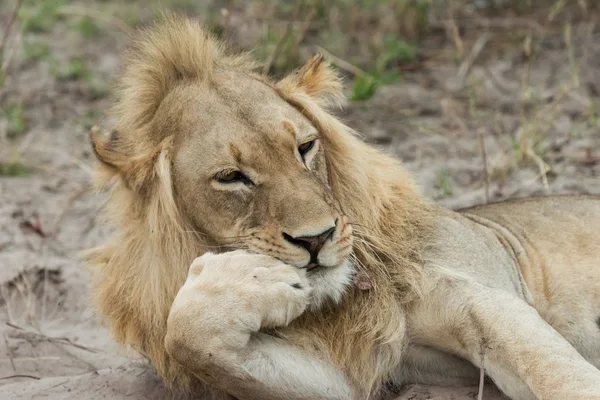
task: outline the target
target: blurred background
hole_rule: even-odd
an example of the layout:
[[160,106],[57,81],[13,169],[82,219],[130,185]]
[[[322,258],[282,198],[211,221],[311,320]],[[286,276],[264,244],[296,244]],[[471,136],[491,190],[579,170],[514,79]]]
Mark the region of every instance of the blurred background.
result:
[[78,259],[79,251],[102,242],[109,231],[97,218],[105,197],[91,193],[90,178],[94,162],[87,139],[88,129],[100,119],[111,102],[111,89],[130,30],[150,23],[165,8],[195,16],[238,49],[250,50],[264,65],[263,72],[281,77],[320,51],[345,77],[348,104],[337,115],[364,135],[365,140],[401,158],[415,176],[426,195],[441,204],[454,208],[524,196],[565,193],[600,193],[600,6],[596,0],[390,0],[212,1],[190,0],[134,1],[0,0],[0,295],[0,350],[0,379],[0,385],[57,375],[73,375],[119,365],[124,361],[87,307],[89,274]]

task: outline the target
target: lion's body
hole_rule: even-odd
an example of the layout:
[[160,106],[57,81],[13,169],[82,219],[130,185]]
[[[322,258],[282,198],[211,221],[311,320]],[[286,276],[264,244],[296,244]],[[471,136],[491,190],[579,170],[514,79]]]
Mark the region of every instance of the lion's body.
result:
[[340,82],[317,57],[296,73],[276,83],[253,72],[248,56],[230,56],[193,21],[172,17],[136,40],[123,77],[115,110],[118,124],[108,139],[94,133],[91,142],[100,163],[99,185],[115,182],[107,208],[117,230],[110,242],[90,252],[90,262],[99,266],[95,290],[97,302],[118,340],[144,353],[168,385],[191,391],[205,385],[242,398],[336,399],[376,397],[386,382],[462,383],[478,376],[474,365],[483,365],[502,390],[516,399],[549,398],[600,399],[600,373],[563,339],[568,339],[587,360],[598,366],[600,298],[600,200],[591,197],[535,199],[454,212],[434,206],[422,197],[400,162],[364,144],[353,132],[325,110],[341,97]]
[[[490,288],[503,290],[533,306],[545,320],[574,346],[591,363],[600,369],[600,198],[588,196],[556,196],[516,200],[466,209],[455,212],[440,210],[436,233],[425,254],[426,267],[436,271],[431,274],[433,282],[441,267],[443,275],[474,282]],[[447,315],[432,312],[427,300],[423,311],[423,304],[407,314],[410,320],[408,331],[413,346],[395,378],[402,383],[418,380],[439,384],[451,384],[455,382],[475,383],[479,374],[472,366],[445,353],[437,352],[432,348],[444,350],[452,354],[460,354],[463,350],[454,333],[458,325],[465,322],[453,316],[449,305]],[[531,341],[537,340],[533,331]],[[490,342],[485,346],[495,346]]]

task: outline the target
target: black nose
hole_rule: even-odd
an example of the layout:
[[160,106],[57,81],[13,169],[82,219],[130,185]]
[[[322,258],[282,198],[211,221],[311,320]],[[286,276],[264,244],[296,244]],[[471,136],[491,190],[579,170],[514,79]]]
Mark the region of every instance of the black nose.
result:
[[311,236],[305,236],[293,237],[289,234],[283,233],[284,238],[289,242],[297,246],[305,248],[309,253],[311,257],[310,263],[314,263],[317,264],[317,256],[319,252],[324,245],[327,240],[332,236],[335,230],[335,226],[317,235]]

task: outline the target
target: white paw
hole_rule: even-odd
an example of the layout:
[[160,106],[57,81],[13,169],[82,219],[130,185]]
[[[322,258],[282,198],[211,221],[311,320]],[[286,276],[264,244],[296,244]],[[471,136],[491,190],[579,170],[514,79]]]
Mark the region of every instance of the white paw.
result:
[[[304,312],[309,304],[311,289],[305,275],[305,270],[290,266],[274,258],[240,250],[221,254],[207,253],[193,261],[189,271],[188,279],[175,300],[174,307],[183,307],[182,302],[193,303],[198,313],[207,312],[207,324],[227,324],[230,328],[234,325],[241,329],[257,331],[262,327],[270,327],[285,326]],[[212,317],[217,315],[221,316],[218,320]]]

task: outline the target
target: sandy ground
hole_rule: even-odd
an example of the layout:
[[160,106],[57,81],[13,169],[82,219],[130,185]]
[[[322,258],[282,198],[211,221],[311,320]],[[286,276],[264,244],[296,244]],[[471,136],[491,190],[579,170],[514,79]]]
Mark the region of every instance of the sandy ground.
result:
[[[13,62],[3,99],[6,104],[20,100],[26,103],[26,132],[14,140],[0,142],[0,161],[8,161],[16,153],[31,172],[25,177],[0,177],[0,398],[5,399],[157,399],[167,397],[151,370],[134,354],[120,351],[89,308],[89,273],[80,260],[80,252],[105,240],[110,232],[98,216],[105,197],[90,190],[90,175],[94,163],[87,140],[90,111],[105,109],[110,101],[94,89],[68,78],[56,79],[43,63],[26,60],[18,53]],[[414,174],[427,196],[446,206],[456,208],[486,202],[486,187],[491,200],[546,194],[573,193],[600,194],[600,133],[597,104],[600,87],[600,33],[586,32],[584,26],[573,26],[573,45],[566,45],[559,33],[540,45],[538,58],[528,62],[518,49],[493,58],[485,48],[470,68],[459,63],[430,62],[394,85],[383,87],[368,101],[351,103],[339,114],[348,124],[364,134],[366,140],[397,155]],[[60,26],[53,29],[51,47],[61,59],[75,54],[86,59],[96,82],[109,82],[117,71],[124,38],[111,33],[101,36],[91,47],[66,34]],[[476,399],[477,388],[431,388],[416,386],[405,388],[399,399]],[[501,399],[497,391],[488,383],[484,399]],[[488,180],[486,184],[481,138],[486,148]],[[569,50],[578,61],[576,67],[569,60]],[[539,173],[547,167],[552,168],[546,175]]]

